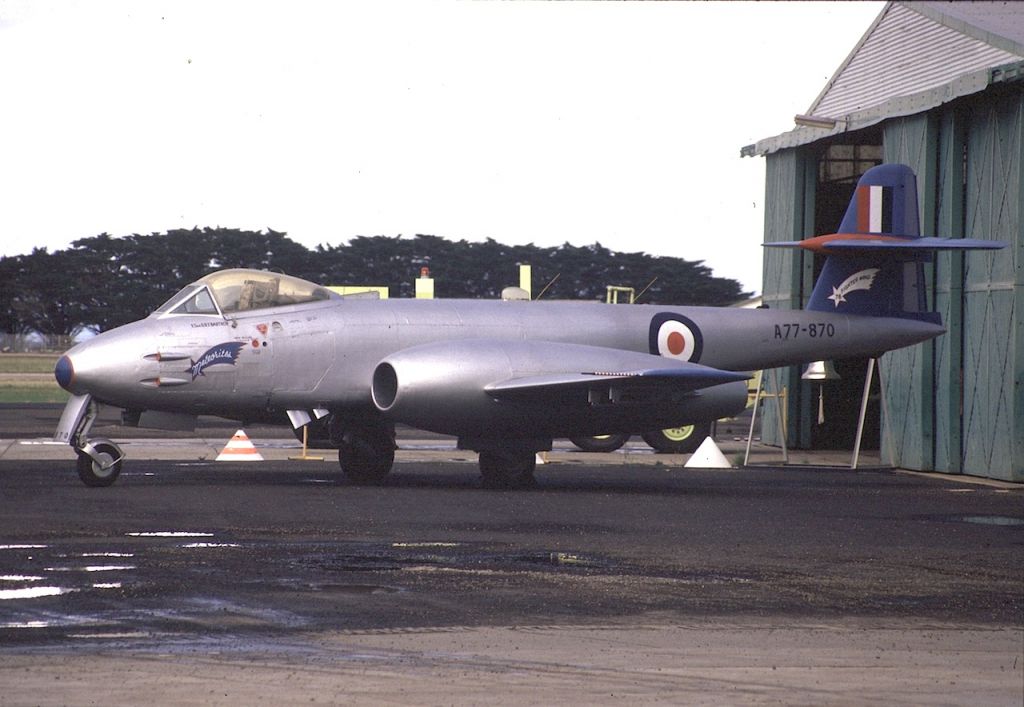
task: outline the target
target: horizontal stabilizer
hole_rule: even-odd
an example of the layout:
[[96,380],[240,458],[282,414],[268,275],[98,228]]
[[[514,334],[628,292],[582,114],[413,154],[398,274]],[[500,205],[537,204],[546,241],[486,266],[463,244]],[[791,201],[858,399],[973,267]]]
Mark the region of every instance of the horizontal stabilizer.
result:
[[939,313],[929,310],[923,264],[932,261],[935,253],[941,251],[994,250],[1005,247],[1003,242],[983,239],[921,237],[918,214],[916,176],[910,166],[899,164],[882,164],[869,169],[859,179],[841,223],[835,233],[794,241],[764,243],[769,248],[800,248],[826,257],[806,307],[810,311],[867,316],[904,318],[940,324],[941,320]]
[[1002,242],[977,239],[956,239],[933,237],[923,237],[914,239],[889,240],[863,239],[842,239],[829,242],[825,246],[826,251],[837,250],[906,250],[910,251],[921,250],[991,250],[1003,248],[1006,244]]
[[797,241],[789,241],[765,243],[765,247],[801,248],[822,254],[834,253],[857,254],[883,251],[896,255],[902,253],[907,254],[928,253],[936,251],[973,250],[994,250],[1006,247],[1004,242],[979,239],[927,237],[913,238],[894,236],[876,236],[863,234],[833,234]]

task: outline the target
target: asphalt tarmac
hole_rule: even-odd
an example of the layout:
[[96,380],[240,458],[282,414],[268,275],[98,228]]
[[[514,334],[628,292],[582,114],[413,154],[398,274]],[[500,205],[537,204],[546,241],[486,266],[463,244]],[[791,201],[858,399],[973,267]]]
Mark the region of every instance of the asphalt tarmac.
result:
[[[50,458],[0,457],[0,704],[268,704],[299,703],[426,704],[477,703],[852,703],[1021,705],[1024,693],[1024,488],[871,469],[764,466],[739,470],[682,469],[682,459],[634,451],[597,457],[558,450],[539,469],[536,489],[484,491],[473,459],[434,440],[403,452],[385,486],[369,488],[346,484],[332,461],[289,461],[294,444],[263,463],[235,464],[189,459],[129,459],[116,486],[94,490],[78,482],[69,449]],[[53,412],[1,411],[0,439],[16,426],[26,438],[52,433]]]

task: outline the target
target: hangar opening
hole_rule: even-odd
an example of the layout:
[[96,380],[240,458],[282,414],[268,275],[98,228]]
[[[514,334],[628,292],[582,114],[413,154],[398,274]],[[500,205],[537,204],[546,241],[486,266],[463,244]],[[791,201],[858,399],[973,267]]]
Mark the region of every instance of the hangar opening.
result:
[[[836,233],[854,193],[859,178],[869,169],[883,162],[882,132],[877,126],[854,133],[847,133],[822,146],[817,159],[817,177],[814,187],[814,234]],[[807,420],[810,447],[816,449],[851,449],[854,445],[861,397],[866,377],[868,362],[866,358],[835,359],[832,363],[839,378],[818,382],[801,381],[800,397],[810,402],[810,413]],[[874,376],[869,396],[861,447],[865,450],[878,450],[880,445],[881,410],[879,377]],[[811,282],[817,281],[825,260],[824,256],[808,254],[813,258]]]

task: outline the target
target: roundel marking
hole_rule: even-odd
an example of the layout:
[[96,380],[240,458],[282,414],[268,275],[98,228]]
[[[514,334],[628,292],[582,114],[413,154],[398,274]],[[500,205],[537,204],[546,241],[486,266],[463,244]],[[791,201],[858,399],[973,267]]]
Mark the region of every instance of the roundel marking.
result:
[[649,346],[651,354],[692,362],[698,362],[702,353],[703,339],[699,327],[691,320],[685,316],[673,313],[661,313],[653,316],[650,327]]
[[687,345],[686,337],[680,331],[671,331],[666,338],[666,347],[669,354],[673,356],[680,356],[686,351]]

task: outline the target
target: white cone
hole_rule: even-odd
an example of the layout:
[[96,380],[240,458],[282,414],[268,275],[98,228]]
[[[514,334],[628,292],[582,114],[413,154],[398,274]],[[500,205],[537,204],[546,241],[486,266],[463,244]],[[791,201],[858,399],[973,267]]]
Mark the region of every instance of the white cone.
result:
[[235,434],[228,442],[221,452],[216,458],[216,461],[262,461],[264,460],[244,431],[240,429]]
[[732,468],[732,466],[710,436],[708,436],[691,456],[684,466],[690,468]]

